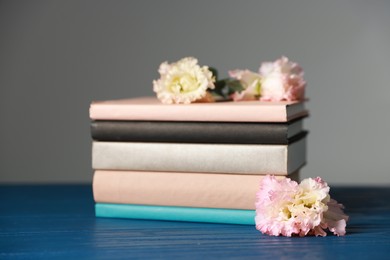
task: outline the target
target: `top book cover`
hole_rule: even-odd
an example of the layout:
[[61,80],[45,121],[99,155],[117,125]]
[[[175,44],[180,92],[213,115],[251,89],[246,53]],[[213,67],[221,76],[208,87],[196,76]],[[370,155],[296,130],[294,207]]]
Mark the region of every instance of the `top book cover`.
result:
[[188,121],[211,122],[288,122],[298,118],[307,116],[308,112],[305,107],[305,103],[301,101],[283,101],[277,102],[255,101],[242,101],[238,102],[228,101],[223,101],[207,103],[175,104],[163,104],[155,97],[142,97],[140,98],[111,100],[103,101],[95,101],[91,103],[89,112],[91,120],[110,120],[153,121]]

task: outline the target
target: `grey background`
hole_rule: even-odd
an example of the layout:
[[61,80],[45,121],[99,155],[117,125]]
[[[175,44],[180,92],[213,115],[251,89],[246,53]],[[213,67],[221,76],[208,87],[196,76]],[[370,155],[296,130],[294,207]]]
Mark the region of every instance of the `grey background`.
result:
[[154,1],[0,1],[0,183],[19,182],[47,183],[58,182],[90,182],[92,178],[88,109],[92,100],[110,99],[152,95],[152,80],[158,78],[157,69],[162,60],[174,61],[186,56],[196,56],[202,65],[216,66],[223,77],[229,69],[242,68],[257,70],[261,61],[274,60],[285,54],[305,69],[311,117],[304,124],[310,131],[308,149],[308,163],[302,172],[304,177],[321,176],[331,184],[390,184],[389,162],[390,130],[389,112],[390,96],[390,1]]

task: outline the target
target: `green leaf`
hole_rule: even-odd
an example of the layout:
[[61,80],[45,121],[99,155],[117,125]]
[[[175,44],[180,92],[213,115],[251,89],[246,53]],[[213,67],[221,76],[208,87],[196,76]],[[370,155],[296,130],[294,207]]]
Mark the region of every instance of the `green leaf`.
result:
[[231,94],[235,92],[240,92],[244,90],[244,87],[242,85],[239,80],[235,80],[229,79],[229,81],[228,79],[226,83],[228,90],[228,92]]
[[212,73],[216,81],[218,81],[218,70],[217,69],[213,67],[209,67],[209,69]]

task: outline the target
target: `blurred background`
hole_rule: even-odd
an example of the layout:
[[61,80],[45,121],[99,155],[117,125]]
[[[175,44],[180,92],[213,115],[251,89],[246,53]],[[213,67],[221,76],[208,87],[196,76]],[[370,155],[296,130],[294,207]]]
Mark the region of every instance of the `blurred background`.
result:
[[390,1],[349,1],[345,0],[319,1],[212,1],[208,0],[112,1],[0,1],[0,183],[88,183],[92,181],[90,123],[88,112],[91,101],[152,95],[152,80],[158,78],[157,68],[162,61],[174,61],[187,56],[197,57],[201,65],[217,66],[221,77],[226,77],[229,69],[246,68],[256,71],[262,61],[273,61],[284,54],[304,68],[311,116],[305,121],[305,126],[310,132],[308,143],[308,164],[302,171],[302,177],[321,176],[332,185],[390,185],[390,108]]

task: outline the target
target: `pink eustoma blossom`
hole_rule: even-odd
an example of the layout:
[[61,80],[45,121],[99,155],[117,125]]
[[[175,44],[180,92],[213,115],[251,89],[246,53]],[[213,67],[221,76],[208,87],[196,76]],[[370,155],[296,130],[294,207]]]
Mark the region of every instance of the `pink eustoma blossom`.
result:
[[229,71],[229,76],[241,82],[243,90],[233,93],[231,97],[235,101],[250,100],[273,101],[296,101],[303,100],[304,98],[306,83],[303,77],[303,70],[297,63],[291,62],[288,58],[284,56],[273,62],[266,62],[262,63],[257,73],[249,70],[235,70]]
[[303,78],[303,71],[301,67],[296,63],[289,61],[288,58],[283,56],[279,59],[273,62],[267,62],[263,63],[259,69],[259,73],[261,77],[261,95],[260,100],[265,101],[280,101],[285,100],[289,101],[302,100],[304,97],[304,92],[306,84]]
[[251,71],[249,70],[231,70],[233,71],[229,71],[229,76],[240,81],[241,84],[244,89],[240,92],[236,92],[232,94],[231,98],[235,101],[254,100],[258,99],[260,97],[261,85],[260,86],[261,78],[259,74]]
[[319,236],[326,236],[326,229],[338,236],[345,235],[345,229],[348,216],[344,214],[342,205],[329,197],[329,185],[319,177],[304,179],[300,184],[288,178],[278,180],[273,176],[268,175],[261,181],[259,190],[256,195],[256,215],[255,220],[257,229],[265,234],[276,236],[282,235],[290,237],[295,235],[300,236],[312,235]]

